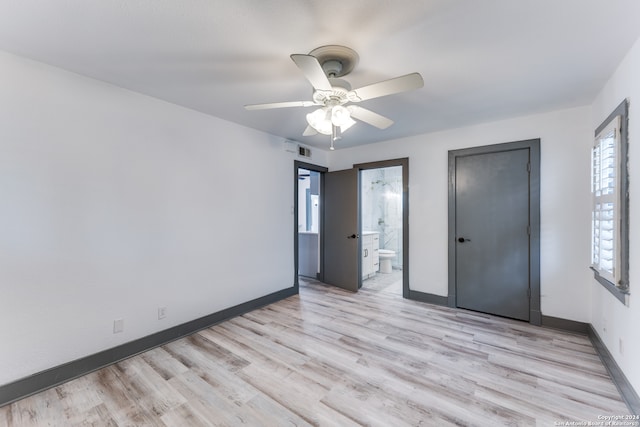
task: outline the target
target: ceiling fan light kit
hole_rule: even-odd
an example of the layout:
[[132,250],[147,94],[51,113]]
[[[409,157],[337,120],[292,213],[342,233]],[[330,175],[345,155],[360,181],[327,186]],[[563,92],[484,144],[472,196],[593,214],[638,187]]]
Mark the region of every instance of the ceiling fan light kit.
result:
[[326,135],[331,135],[332,131],[332,124],[331,120],[332,112],[327,107],[323,107],[318,109],[313,112],[306,115],[307,123],[317,132]]
[[314,88],[311,101],[295,101],[245,105],[247,110],[319,106],[316,110],[306,115],[308,125],[303,134],[304,137],[319,134],[330,135],[330,149],[334,150],[334,142],[342,138],[341,134],[356,123],[355,119],[383,130],[393,124],[392,120],[372,111],[356,105],[344,105],[350,102],[355,103],[420,88],[425,84],[419,73],[413,73],[369,85],[353,90],[348,82],[339,78],[351,72],[359,61],[359,55],[350,48],[336,45],[326,45],[313,50],[308,54],[292,54],[291,58]]

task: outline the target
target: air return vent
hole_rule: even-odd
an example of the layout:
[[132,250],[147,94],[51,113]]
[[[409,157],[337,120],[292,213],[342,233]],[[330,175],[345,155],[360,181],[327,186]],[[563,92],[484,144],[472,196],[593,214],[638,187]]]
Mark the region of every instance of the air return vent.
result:
[[310,158],[312,157],[311,149],[298,144],[297,142],[289,140],[285,140],[283,145],[286,152],[292,153],[296,154],[301,157]]
[[309,148],[298,145],[298,155],[304,157],[311,158],[311,151]]

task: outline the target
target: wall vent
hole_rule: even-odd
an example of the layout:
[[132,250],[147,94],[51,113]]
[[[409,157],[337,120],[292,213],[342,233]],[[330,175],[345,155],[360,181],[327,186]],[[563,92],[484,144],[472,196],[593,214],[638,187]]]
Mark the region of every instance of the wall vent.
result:
[[298,155],[304,157],[311,158],[311,151],[309,148],[298,145]]

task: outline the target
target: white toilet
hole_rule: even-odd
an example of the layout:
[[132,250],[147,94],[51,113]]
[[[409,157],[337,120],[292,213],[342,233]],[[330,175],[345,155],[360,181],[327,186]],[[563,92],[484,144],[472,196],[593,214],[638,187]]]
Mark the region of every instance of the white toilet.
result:
[[392,273],[392,260],[396,257],[396,252],[392,250],[383,249],[379,249],[378,254],[379,252],[380,273]]

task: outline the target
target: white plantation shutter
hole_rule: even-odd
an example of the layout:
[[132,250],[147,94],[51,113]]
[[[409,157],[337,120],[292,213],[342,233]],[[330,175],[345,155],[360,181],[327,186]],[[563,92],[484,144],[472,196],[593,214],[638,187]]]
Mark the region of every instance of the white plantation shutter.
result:
[[618,116],[596,136],[592,152],[592,261],[592,267],[604,278],[616,285],[619,279],[618,275],[620,262],[620,236],[619,223],[620,213],[618,164],[620,164],[619,158],[620,134],[620,117]]

